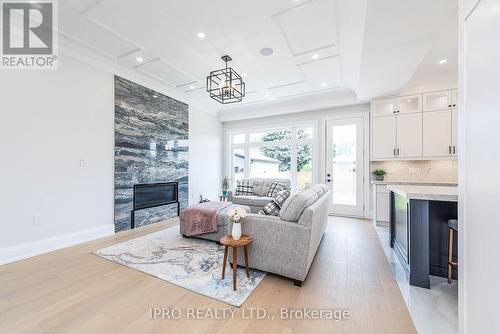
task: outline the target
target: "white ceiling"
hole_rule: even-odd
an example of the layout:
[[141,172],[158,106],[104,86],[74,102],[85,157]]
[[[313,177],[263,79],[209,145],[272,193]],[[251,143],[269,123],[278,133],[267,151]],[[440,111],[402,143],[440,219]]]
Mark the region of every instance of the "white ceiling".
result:
[[[236,109],[247,109],[307,98],[313,99],[330,94],[333,100],[337,90],[353,92],[354,99],[364,99],[400,90],[411,81],[419,84],[429,76],[435,78],[452,77],[455,70],[456,27],[449,24],[457,11],[457,0],[264,0],[203,0],[166,1],[162,0],[135,1],[129,0],[60,0],[60,30],[64,36],[112,60],[122,66],[143,74],[175,89],[191,100],[228,113]],[[231,65],[240,74],[245,73],[247,95],[242,103],[223,106],[210,99],[205,90],[205,80],[209,72],[225,66],[220,57],[228,53],[233,59]],[[442,58],[444,53],[449,60],[448,66],[441,66],[436,73],[436,58]],[[274,52],[271,56],[262,56],[259,51],[265,47],[273,48]],[[201,31],[207,36],[202,40],[196,36]],[[137,62],[136,57],[143,57],[143,63]]]

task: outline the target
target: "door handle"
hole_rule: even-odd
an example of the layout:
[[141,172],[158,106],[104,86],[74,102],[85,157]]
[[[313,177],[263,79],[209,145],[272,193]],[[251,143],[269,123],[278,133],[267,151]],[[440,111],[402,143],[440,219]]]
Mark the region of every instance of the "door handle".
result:
[[332,180],[330,179],[326,179],[327,182],[332,182]]

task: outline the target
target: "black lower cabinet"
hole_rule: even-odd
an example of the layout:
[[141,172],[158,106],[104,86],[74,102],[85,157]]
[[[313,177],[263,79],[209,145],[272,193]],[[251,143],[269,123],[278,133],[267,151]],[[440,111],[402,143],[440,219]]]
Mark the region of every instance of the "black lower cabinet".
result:
[[[457,203],[455,202],[408,199],[391,191],[390,244],[406,272],[410,285],[426,288],[430,288],[430,275],[446,277],[448,248],[447,227],[447,219],[456,219],[457,213]],[[456,242],[454,253],[456,255]]]

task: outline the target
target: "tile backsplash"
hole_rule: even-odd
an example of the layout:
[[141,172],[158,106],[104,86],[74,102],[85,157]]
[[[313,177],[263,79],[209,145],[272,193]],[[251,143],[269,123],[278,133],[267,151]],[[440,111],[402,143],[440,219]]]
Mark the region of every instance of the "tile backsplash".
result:
[[384,180],[388,181],[418,181],[441,182],[458,182],[458,160],[420,160],[418,161],[387,161],[371,162],[370,167],[370,173],[376,169],[384,169],[387,173]]

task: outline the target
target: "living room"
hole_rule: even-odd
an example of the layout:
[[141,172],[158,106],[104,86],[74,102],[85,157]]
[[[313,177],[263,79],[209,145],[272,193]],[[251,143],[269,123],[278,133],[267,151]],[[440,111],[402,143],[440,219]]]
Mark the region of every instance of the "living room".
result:
[[311,0],[178,2],[114,0],[24,1],[1,1],[2,31],[0,153],[4,178],[0,208],[3,231],[0,235],[0,333],[221,332],[463,333],[496,332],[500,329],[494,319],[498,297],[496,255],[498,251],[496,213],[499,158],[496,147],[500,117],[494,107],[500,98],[493,88],[500,71],[500,8],[495,0]]

